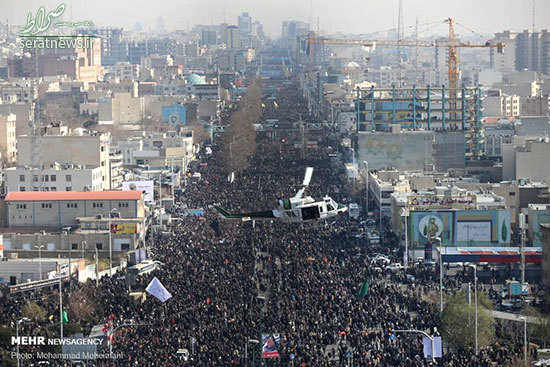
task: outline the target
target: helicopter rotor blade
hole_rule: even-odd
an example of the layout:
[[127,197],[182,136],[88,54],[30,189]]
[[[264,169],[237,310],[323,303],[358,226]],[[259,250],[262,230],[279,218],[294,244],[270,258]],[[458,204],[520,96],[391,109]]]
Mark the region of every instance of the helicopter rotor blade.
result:
[[302,186],[307,187],[309,184],[311,180],[313,172],[313,167],[307,167],[306,170],[305,176],[303,181]]

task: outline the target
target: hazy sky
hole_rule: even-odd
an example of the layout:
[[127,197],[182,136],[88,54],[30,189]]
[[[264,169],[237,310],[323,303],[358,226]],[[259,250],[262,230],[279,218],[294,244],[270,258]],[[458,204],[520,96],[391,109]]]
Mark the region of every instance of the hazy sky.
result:
[[[99,26],[114,26],[132,29],[137,21],[141,21],[145,29],[154,28],[157,16],[164,16],[166,29],[184,29],[195,24],[218,24],[224,21],[224,12],[227,23],[236,24],[237,15],[244,11],[248,11],[254,20],[259,20],[264,26],[265,31],[272,36],[280,36],[282,20],[297,20],[308,21],[312,18],[314,29],[319,19],[320,28],[333,33],[339,32],[360,34],[386,30],[397,27],[398,11],[398,0],[93,0],[0,0],[0,17],[7,17],[12,24],[25,24],[26,15],[30,10],[34,14],[39,6],[44,5],[47,11],[53,10],[63,1],[67,4],[65,20],[70,20],[71,12],[73,21],[90,20]],[[441,20],[451,17],[479,33],[495,33],[505,29],[522,30],[531,28],[532,20],[532,0],[404,0],[404,12],[405,34],[412,34],[417,17],[420,24]],[[550,0],[536,0],[536,29],[550,28]],[[440,26],[432,30],[437,33],[445,33],[446,27]],[[458,28],[456,33],[463,33],[464,29]]]

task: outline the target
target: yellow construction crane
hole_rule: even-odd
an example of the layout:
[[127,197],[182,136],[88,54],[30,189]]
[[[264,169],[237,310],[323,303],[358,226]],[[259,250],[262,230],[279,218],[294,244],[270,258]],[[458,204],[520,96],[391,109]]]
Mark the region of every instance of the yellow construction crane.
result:
[[450,17],[443,22],[448,23],[449,29],[449,37],[448,41],[429,41],[407,40],[369,40],[349,39],[345,38],[341,39],[316,36],[314,32],[310,32],[308,38],[305,39],[307,47],[309,59],[312,64],[314,63],[314,46],[320,44],[325,45],[354,46],[374,47],[379,46],[402,47],[448,47],[448,75],[450,100],[456,100],[458,87],[459,69],[458,48],[497,48],[497,53],[502,53],[503,49],[506,45],[502,43],[491,44],[488,40],[486,43],[457,43],[454,31],[454,25],[455,21]]

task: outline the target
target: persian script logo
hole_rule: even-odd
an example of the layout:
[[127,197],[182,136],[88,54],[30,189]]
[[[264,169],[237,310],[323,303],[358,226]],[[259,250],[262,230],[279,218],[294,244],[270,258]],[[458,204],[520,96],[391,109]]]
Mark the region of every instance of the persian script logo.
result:
[[[47,14],[44,6],[39,7],[35,17],[33,18],[32,12],[29,12],[25,27],[20,33],[20,35],[33,36],[44,32],[48,30],[52,24],[52,20],[61,16],[65,12],[66,6],[63,2],[53,11],[48,12]],[[59,21],[54,24],[55,28],[64,27],[92,27],[94,26],[93,22],[89,21],[70,22],[64,21]]]

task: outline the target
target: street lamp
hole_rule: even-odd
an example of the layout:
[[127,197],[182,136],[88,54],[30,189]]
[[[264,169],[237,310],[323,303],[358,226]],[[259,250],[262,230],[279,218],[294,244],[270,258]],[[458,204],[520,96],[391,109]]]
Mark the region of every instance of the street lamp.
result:
[[352,147],[351,146],[352,156],[353,174],[353,187],[355,191],[356,176],[357,172],[356,173],[355,156],[355,149]]
[[443,311],[443,272],[442,245],[442,241],[441,237],[435,237],[433,238],[439,241],[439,253],[440,273],[440,312],[442,315]]
[[368,220],[369,214],[368,216],[369,210],[368,212],[369,200],[368,202],[369,196],[368,190],[369,182],[369,172],[368,163],[367,161],[363,161],[364,165],[365,163],[366,171],[365,178],[366,200],[366,216]]
[[404,231],[405,235],[405,247],[404,264],[404,268],[407,269],[408,267],[409,258],[408,249],[408,218],[410,214],[409,209],[407,208],[403,208],[400,214],[404,217],[405,221]]
[[[265,305],[266,297],[262,295],[258,295],[256,298],[257,300],[262,301],[262,309],[260,309],[260,317],[259,328],[260,336],[258,340],[260,341],[259,346],[259,352],[260,360],[262,357],[262,318],[263,306]],[[255,355],[254,353],[253,363],[254,367],[256,367],[255,359]],[[259,364],[263,365],[263,362]]]
[[108,224],[108,231],[109,251],[109,276],[112,277],[112,237],[111,233],[112,231],[111,227],[112,223],[111,222],[112,214],[116,212],[116,211],[115,207],[109,211]]
[[71,264],[72,250],[71,248],[72,246],[69,240],[69,233],[72,227],[68,226],[62,228],[63,231],[66,236],[68,249],[69,251],[69,262],[68,266],[69,286],[69,293],[71,293],[72,289],[72,284],[71,279],[72,273]]
[[16,325],[16,331],[17,345],[16,349],[17,359],[17,365],[18,367],[20,366],[20,362],[19,343],[19,325],[24,322],[27,322],[32,321],[29,318],[25,317],[21,318],[23,319],[17,320]]
[[41,249],[45,246],[43,245],[35,246],[35,248],[37,248],[39,252],[39,280],[42,280],[42,268],[41,253]]
[[519,319],[523,321],[524,325],[524,366],[526,367],[528,366],[527,353],[528,348],[527,339],[527,317],[525,316],[518,316]]
[[474,270],[474,293],[475,313],[475,354],[478,355],[478,309],[477,288],[477,264],[472,264],[470,265]]

